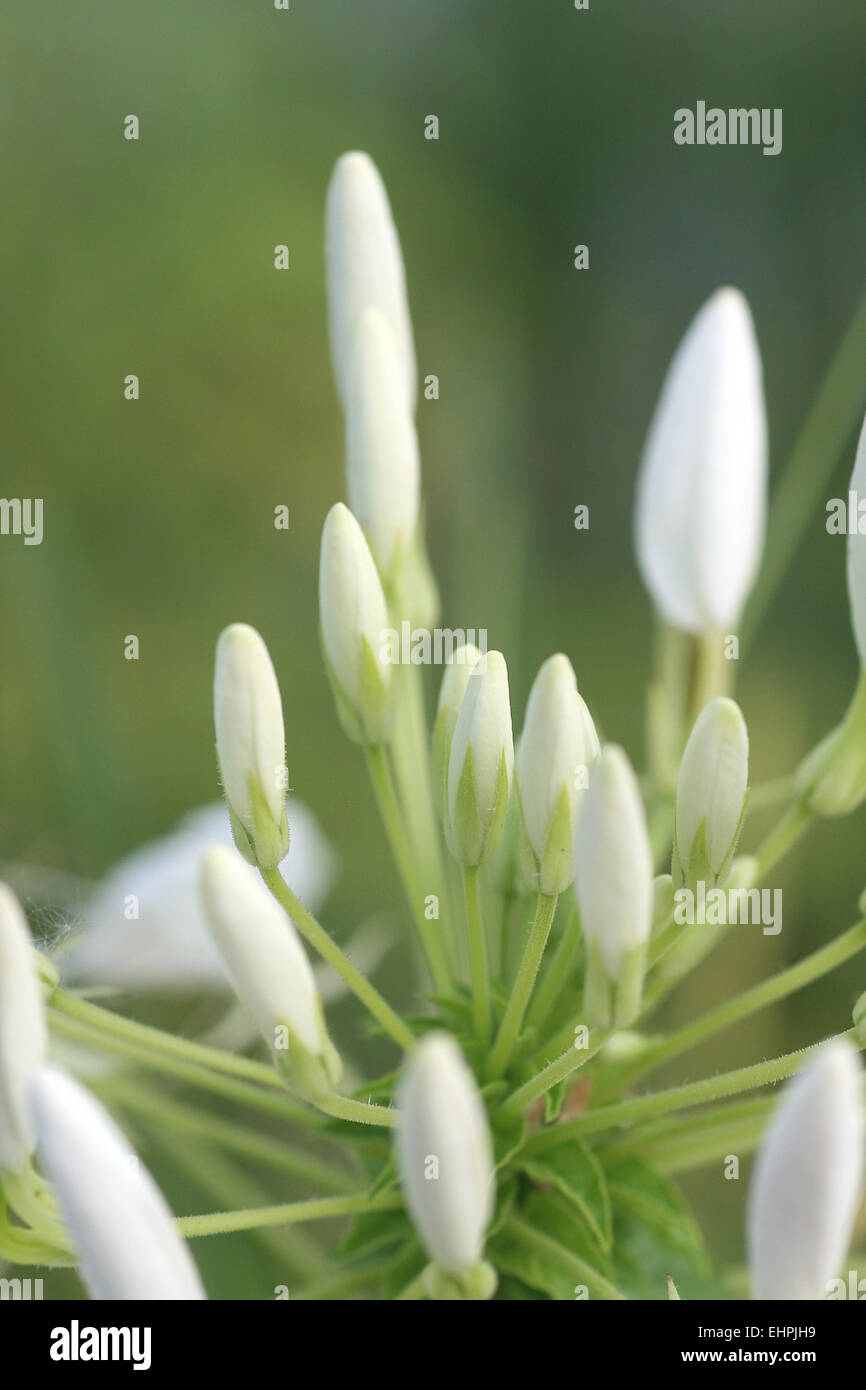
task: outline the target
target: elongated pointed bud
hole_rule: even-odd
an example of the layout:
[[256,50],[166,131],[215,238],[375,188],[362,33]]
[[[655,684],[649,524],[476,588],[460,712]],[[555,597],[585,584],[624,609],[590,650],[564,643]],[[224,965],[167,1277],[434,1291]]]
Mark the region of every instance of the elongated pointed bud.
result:
[[325,252],[328,305],[332,356],[339,395],[346,410],[350,387],[351,361],[357,324],[365,308],[374,307],[381,311],[392,330],[407,408],[414,412],[416,392],[416,366],[402,255],[385,188],[377,167],[366,153],[351,152],[340,157],[333,172],[327,195]]
[[711,887],[725,877],[731,865],[745,812],[748,788],[748,735],[745,722],[738,705],[731,699],[720,697],[710,702],[699,715],[685,749],[677,780],[673,873],[678,886],[687,883],[693,887],[699,880]]
[[473,669],[467,683],[451,742],[448,770],[449,837],[452,850],[459,863],[469,866],[478,865],[493,856],[501,837],[510,794],[513,769],[513,739],[506,663],[500,652],[490,651]]
[[230,848],[215,845],[202,857],[200,887],[207,920],[239,999],[251,1011],[279,1069],[296,1092],[314,1101],[332,1094],[341,1070],[339,1058],[327,1034],[321,1003],[310,963],[291,920],[252,871]]
[[862,1188],[864,1128],[862,1101],[862,1068],[855,1049],[843,1039],[825,1045],[805,1071],[788,1085],[762,1145],[751,1181],[746,1222],[753,1296],[762,1300],[819,1300],[827,1297],[829,1282],[838,1274],[848,1246]]
[[0,1170],[16,1173],[23,1167],[33,1150],[34,1136],[30,1112],[29,1090],[34,1074],[44,1060],[46,1049],[46,1030],[34,949],[24,914],[14,894],[5,884],[0,883]]
[[393,722],[392,667],[385,658],[384,644],[388,626],[387,607],[379,575],[360,526],[345,504],[338,503],[328,512],[323,531],[320,560],[319,593],[322,638],[325,657],[341,723],[352,741],[374,746],[389,739]]
[[[797,786],[804,800],[815,813],[827,816],[844,815],[855,809],[866,797],[866,536],[857,531],[847,538],[847,579],[852,624],[861,670],[852,700],[842,721],[807,756],[797,773]],[[866,421],[863,422],[849,488],[849,496],[861,497],[866,495]]]
[[712,296],[695,317],[671,362],[647,438],[639,473],[636,512],[636,544],[640,571],[657,609],[670,624],[691,633],[735,630],[760,562],[765,528],[767,473],[767,437],[761,363],[747,302],[738,291],[726,287]]
[[390,582],[402,567],[418,530],[420,497],[420,466],[417,435],[412,414],[406,401],[404,381],[391,327],[381,310],[372,306],[362,311],[356,330],[346,411],[346,470],[349,506],[364,531],[383,581]]
[[192,1256],[175,1227],[173,1217],[159,1189],[132,1152],[129,1143],[100,1104],[72,1078],[55,1067],[44,1066],[33,1082],[32,1095],[41,1164],[53,1183],[80,1258],[82,1274],[92,1298],[102,1300],[203,1300],[206,1296]]
[[233,624],[222,632],[217,642],[214,688],[214,713],[218,758],[234,839],[244,857],[266,869],[276,867],[288,852],[289,834],[285,810],[286,775],[284,726],[279,688],[267,648],[257,630],[245,624]]
[[599,739],[587,707],[578,692],[575,674],[567,657],[558,653],[543,664],[530,691],[517,765],[517,780],[524,825],[537,865],[538,890],[546,894],[560,894],[574,877],[573,848],[579,808],[587,787],[589,771],[599,757]]
[[434,786],[438,796],[440,814],[447,819],[447,777],[451,743],[459,712],[470,676],[481,655],[477,647],[471,643],[462,645],[453,653],[453,659],[446,666],[441,685],[432,739],[432,762]]
[[477,1287],[485,1234],[492,1214],[495,1191],[492,1146],[486,1112],[473,1077],[455,1041],[444,1033],[428,1034],[409,1057],[400,1090],[399,1103],[400,1120],[397,1136],[397,1161],[407,1205],[416,1228],[431,1259],[448,1274]]
[[589,952],[589,978],[586,1003],[593,1020],[600,1026],[628,1026],[638,1013],[645,970],[646,948],[651,929],[654,896],[652,855],[646,821],[637,780],[624,752],[618,746],[606,745],[590,776],[589,788],[580,811],[575,844],[575,883],[578,906]]

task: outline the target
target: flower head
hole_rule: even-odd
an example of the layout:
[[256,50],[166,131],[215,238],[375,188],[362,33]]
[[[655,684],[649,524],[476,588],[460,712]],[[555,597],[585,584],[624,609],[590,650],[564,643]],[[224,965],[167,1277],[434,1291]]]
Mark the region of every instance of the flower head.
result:
[[737,704],[731,699],[720,697],[711,701],[699,715],[685,749],[677,782],[674,855],[674,868],[679,882],[694,883],[701,880],[710,885],[724,876],[732,861],[744,814],[748,787],[748,734],[743,716]]
[[738,291],[728,288],[717,291],[695,317],[671,362],[648,435],[640,468],[635,522],[638,562],[646,585],[660,614],[671,624],[690,633],[735,629],[760,561],[765,526],[767,446],[761,363],[747,302]]
[[837,1040],[823,1047],[810,1065],[786,1089],[761,1148],[751,1182],[747,1220],[749,1260],[754,1298],[765,1300],[818,1300],[826,1297],[830,1280],[836,1275],[847,1248],[860,1197],[863,1174],[864,1119],[861,1095],[862,1070],[856,1050],[846,1041]]
[[370,156],[358,151],[342,154],[334,169],[327,195],[325,257],[332,356],[339,394],[346,409],[351,388],[352,359],[358,322],[364,310],[372,306],[382,312],[392,332],[406,408],[414,411],[417,372],[401,250],[383,181]]
[[267,648],[258,631],[245,624],[233,624],[222,632],[217,643],[214,688],[214,715],[219,763],[235,841],[243,856],[264,868],[275,868],[288,852],[289,834],[285,811],[285,737],[279,688]]
[[276,1062],[296,1090],[314,1100],[330,1094],[340,1074],[340,1060],[327,1035],[321,1004],[310,963],[291,920],[248,866],[231,849],[217,845],[203,856],[200,875],[201,891],[207,919],[238,996],[254,1016],[262,1034],[272,1050]]
[[15,1173],[23,1167],[32,1152],[34,1136],[29,1107],[29,1088],[34,1074],[43,1061],[46,1050],[46,1030],[33,946],[24,914],[11,890],[0,882],[0,1169]]
[[456,1044],[448,1034],[429,1034],[409,1057],[400,1092],[400,1123],[397,1136],[398,1166],[409,1211],[429,1255],[444,1270],[457,1276],[465,1273],[482,1258],[485,1232],[492,1214],[494,1194],[492,1145],[486,1113],[474,1080]]
[[340,720],[348,736],[357,742],[373,745],[388,741],[393,721],[392,668],[382,653],[388,620],[386,602],[377,570],[360,525],[346,506],[340,502],[329,510],[323,530],[320,559],[319,594],[323,647]]
[[53,1183],[80,1258],[83,1277],[92,1297],[101,1300],[200,1300],[206,1297],[188,1247],[176,1230],[170,1209],[150,1175],[139,1163],[123,1135],[101,1105],[73,1079],[57,1068],[43,1065],[32,1083],[32,1099],[41,1163]]
[[513,767],[513,741],[507,670],[502,654],[493,650],[475,665],[468,680],[451,741],[448,770],[448,807],[451,844],[456,857],[463,865],[477,865],[492,857],[501,838],[510,793]]
[[576,677],[567,657],[558,653],[543,664],[531,688],[517,762],[517,779],[524,825],[538,868],[538,886],[545,895],[561,893],[573,879],[573,846],[579,808],[587,785],[588,772],[598,757],[600,745],[592,718],[577,689]]

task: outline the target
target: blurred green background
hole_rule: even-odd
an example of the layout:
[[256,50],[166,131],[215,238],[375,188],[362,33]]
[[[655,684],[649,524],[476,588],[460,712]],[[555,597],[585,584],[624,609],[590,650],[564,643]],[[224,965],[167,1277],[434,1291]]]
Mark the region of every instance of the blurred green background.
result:
[[[210,701],[213,642],[228,621],[251,621],[266,637],[283,687],[292,787],[312,806],[343,859],[327,922],[339,936],[381,904],[401,910],[359,755],[341,736],[318,652],[316,588],[319,533],[327,507],[342,496],[342,428],[330,372],[323,281],[323,202],[333,160],[347,148],[367,149],[386,179],[404,250],[421,373],[440,376],[441,399],[418,406],[429,539],[448,626],[483,626],[508,658],[517,723],[537,665],[556,648],[572,657],[584,695],[603,729],[640,760],[653,624],[632,554],[631,517],[637,459],[666,365],[692,314],[720,283],[735,283],[749,297],[764,358],[774,478],[866,284],[866,91],[862,79],[866,10],[842,0],[619,2],[576,12],[569,1],[295,0],[286,14],[266,0],[93,0],[76,6],[45,0],[4,13],[0,123],[5,169],[4,496],[43,496],[46,538],[38,548],[0,539],[0,855],[93,876],[216,793]],[[738,691],[751,731],[754,781],[783,775],[842,712],[855,678],[841,539],[825,535],[823,501],[846,491],[853,437],[743,667]],[[745,930],[675,996],[668,1017],[682,1020],[850,925],[865,878],[864,812],[817,829],[781,869],[785,930],[775,939]],[[844,1026],[866,976],[862,962],[684,1059],[671,1074],[685,1078],[755,1060]],[[784,153],[768,159],[756,148],[677,148],[672,139],[674,109],[696,103],[784,108]],[[743,1182],[726,1184],[715,1170],[688,1179],[719,1255],[740,1259]],[[410,988],[396,957],[382,982],[405,1005]],[[573,270],[572,247],[589,244],[590,270]],[[290,245],[291,270],[273,269],[275,244]],[[123,660],[124,636],[139,635],[140,661]],[[576,504],[590,506],[590,531],[573,530]],[[287,534],[271,525],[277,503],[292,512]],[[142,122],[137,144],[122,138],[127,113]],[[140,376],[141,400],[124,400],[126,374]],[[440,117],[439,142],[423,139],[427,114]]]

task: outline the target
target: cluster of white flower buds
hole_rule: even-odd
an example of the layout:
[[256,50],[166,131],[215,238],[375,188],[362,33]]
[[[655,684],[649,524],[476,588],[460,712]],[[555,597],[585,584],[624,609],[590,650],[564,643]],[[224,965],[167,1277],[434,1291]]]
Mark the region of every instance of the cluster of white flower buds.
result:
[[[0,884],[0,1179],[13,1203],[24,1193],[22,1213],[46,1262],[69,1262],[71,1243],[89,1293],[96,1299],[193,1300],[205,1298],[199,1274],[161,1193],[103,1107],[74,1079],[46,1061],[46,1032],[37,959],[22,910],[8,887]],[[46,1194],[44,1181],[31,1173],[34,1151],[54,1189]]]

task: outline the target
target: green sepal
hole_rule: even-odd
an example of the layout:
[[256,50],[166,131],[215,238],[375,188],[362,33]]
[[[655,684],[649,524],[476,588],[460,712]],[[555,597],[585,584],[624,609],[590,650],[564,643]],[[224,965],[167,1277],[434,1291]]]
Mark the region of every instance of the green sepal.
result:
[[573,831],[572,806],[567,787],[563,784],[560,790],[550,822],[543,855],[539,864],[539,883],[541,892],[550,895],[559,895],[573,882]]
[[274,869],[282,862],[289,850],[289,831],[285,807],[285,797],[281,798],[281,814],[279,822],[275,821],[260,784],[251,770],[248,774],[253,827],[251,840],[255,861],[262,870]]
[[361,700],[363,708],[358,709],[344,690],[329,659],[320,624],[319,630],[320,648],[327,675],[332,689],[339,721],[348,738],[353,742],[365,746],[377,746],[390,738],[394,712],[390,688],[384,681],[379,663],[365,635],[361,634]]
[[646,943],[641,943],[626,952],[614,992],[615,996],[613,1022],[616,1028],[627,1028],[634,1022],[640,1011],[644,981],[646,973],[647,950]]
[[429,1264],[424,1272],[423,1283],[426,1296],[434,1301],[487,1301],[493,1297],[497,1286],[497,1274],[493,1266],[482,1259],[459,1274],[449,1273],[434,1263]]
[[294,1092],[314,1103],[326,1099],[333,1094],[342,1070],[341,1059],[329,1038],[324,1024],[321,1003],[317,996],[315,1003],[321,1043],[321,1049],[318,1054],[311,1052],[301,1041],[285,1020],[277,1019],[277,1027],[286,1031],[289,1045],[285,1048],[274,1046],[272,1050],[276,1067]]
[[584,1012],[591,1026],[607,1030],[611,1025],[613,1017],[613,990],[602,960],[598,941],[587,942],[587,966],[584,987]]

